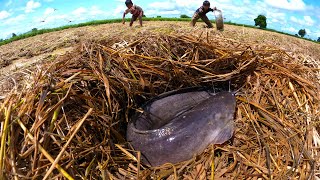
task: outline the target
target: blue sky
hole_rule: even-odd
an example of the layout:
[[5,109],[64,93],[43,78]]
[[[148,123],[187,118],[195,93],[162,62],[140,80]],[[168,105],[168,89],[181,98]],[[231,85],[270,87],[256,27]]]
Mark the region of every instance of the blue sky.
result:
[[[26,32],[34,28],[50,28],[70,24],[84,22],[89,20],[121,18],[122,14],[125,9],[124,0],[79,0],[75,1],[67,0],[0,0],[0,39],[10,38],[13,33],[19,34]],[[317,39],[320,35],[320,0],[215,0],[211,0],[211,5],[221,9],[226,20],[239,23],[254,25],[253,19],[260,14],[264,14],[267,18],[268,28],[290,33],[295,35],[299,29],[306,29],[307,33],[307,38]],[[192,16],[195,10],[202,4],[203,0],[164,0],[160,1],[134,0],[132,1],[143,8],[147,17],[153,17],[159,15],[163,17],[178,17],[182,14],[186,14]],[[209,18],[214,18],[213,13],[209,13]]]

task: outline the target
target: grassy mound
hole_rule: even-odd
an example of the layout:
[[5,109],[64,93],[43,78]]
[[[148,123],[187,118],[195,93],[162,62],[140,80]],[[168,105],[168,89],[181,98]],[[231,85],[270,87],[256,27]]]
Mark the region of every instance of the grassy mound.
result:
[[[32,81],[9,95],[1,104],[1,117],[2,121],[0,159],[0,173],[10,179],[33,178],[81,178],[85,179],[164,178],[208,179],[212,177],[244,179],[249,178],[311,178],[319,175],[320,138],[318,133],[320,129],[319,118],[319,78],[315,64],[304,62],[275,47],[242,43],[210,34],[208,31],[198,30],[199,33],[190,34],[181,32],[168,34],[154,33],[146,31],[134,37],[122,39],[117,37],[111,37],[100,42],[82,42],[75,51],[57,59],[54,63],[46,64],[30,73]],[[149,99],[161,93],[182,88],[196,86],[214,87],[229,84],[231,81],[231,88],[237,92],[236,128],[233,139],[222,145],[209,147],[201,154],[188,161],[177,164],[166,164],[160,167],[148,167],[140,162],[140,153],[134,150],[125,139],[126,124],[134,112]]]

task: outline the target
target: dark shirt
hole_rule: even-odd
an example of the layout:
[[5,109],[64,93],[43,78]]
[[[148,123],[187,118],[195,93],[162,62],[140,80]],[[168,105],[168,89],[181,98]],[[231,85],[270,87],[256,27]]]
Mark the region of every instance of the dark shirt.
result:
[[203,6],[202,6],[196,10],[196,14],[197,13],[200,15],[204,15],[211,11],[211,12],[215,11],[211,8],[208,8],[208,10],[205,10]]

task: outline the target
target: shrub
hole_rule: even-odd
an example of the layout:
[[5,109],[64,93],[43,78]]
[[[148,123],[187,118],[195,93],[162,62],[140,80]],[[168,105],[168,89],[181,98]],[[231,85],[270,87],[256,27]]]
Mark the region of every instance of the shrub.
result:
[[303,37],[307,34],[306,33],[305,29],[300,29],[298,32],[298,34],[302,37]]
[[267,23],[266,20],[267,20],[266,16],[262,15],[258,15],[258,17],[254,19],[255,23],[255,26],[260,26],[260,28],[265,29],[267,27]]
[[179,18],[192,18],[184,14],[179,16],[181,17]]

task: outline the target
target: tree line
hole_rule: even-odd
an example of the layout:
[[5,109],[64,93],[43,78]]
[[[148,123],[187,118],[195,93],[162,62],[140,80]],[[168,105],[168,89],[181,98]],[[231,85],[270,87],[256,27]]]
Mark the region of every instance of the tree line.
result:
[[[267,25],[267,19],[265,15],[258,15],[258,17],[254,19],[255,25],[255,26],[259,26],[262,29],[266,29]],[[297,32],[299,33],[294,35],[296,36],[299,36],[303,38],[307,33],[305,29],[301,29]],[[317,42],[320,42],[320,37],[318,37]]]

